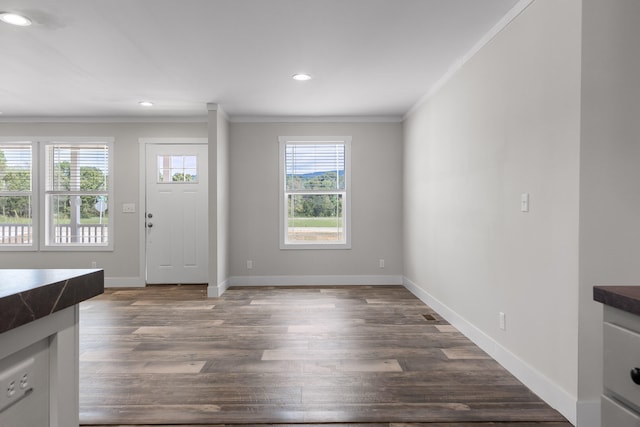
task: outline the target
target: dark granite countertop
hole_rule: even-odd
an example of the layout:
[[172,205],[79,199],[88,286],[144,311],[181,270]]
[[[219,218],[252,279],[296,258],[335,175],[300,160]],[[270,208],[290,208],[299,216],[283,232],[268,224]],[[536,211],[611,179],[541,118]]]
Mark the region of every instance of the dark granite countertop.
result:
[[594,300],[604,304],[636,315],[640,315],[640,286],[595,286],[593,292],[594,296]]
[[104,270],[97,269],[0,269],[0,333],[7,331],[66,308],[103,293],[104,289]]

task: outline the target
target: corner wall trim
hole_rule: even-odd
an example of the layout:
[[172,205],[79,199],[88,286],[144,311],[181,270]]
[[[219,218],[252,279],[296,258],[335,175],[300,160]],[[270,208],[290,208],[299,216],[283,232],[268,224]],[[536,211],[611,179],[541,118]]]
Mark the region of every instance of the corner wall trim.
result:
[[422,301],[433,309],[463,334],[483,350],[552,407],[558,411],[574,425],[576,425],[577,413],[577,399],[554,383],[533,367],[512,353],[506,348],[472,324],[453,310],[441,302],[408,278],[404,277],[403,282],[404,286]]
[[216,285],[210,284],[208,285],[207,290],[207,296],[210,298],[220,297],[227,290],[230,285],[230,279],[228,279]]
[[320,286],[325,285],[329,286],[334,285],[403,285],[402,276],[398,275],[299,275],[297,276],[236,276],[229,279],[230,286]]
[[578,401],[577,406],[577,425],[581,427],[601,427],[601,404],[600,400],[595,400],[591,401]]

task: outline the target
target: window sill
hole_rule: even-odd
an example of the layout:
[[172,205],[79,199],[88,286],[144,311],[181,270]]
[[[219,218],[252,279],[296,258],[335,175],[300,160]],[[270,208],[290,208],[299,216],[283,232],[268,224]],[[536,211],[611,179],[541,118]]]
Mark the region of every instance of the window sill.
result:
[[41,247],[40,250],[44,252],[53,252],[57,251],[64,252],[84,252],[88,251],[95,252],[113,252],[114,250],[113,245],[99,246],[74,245],[54,246],[50,246]]
[[337,244],[317,244],[312,243],[306,244],[298,244],[296,243],[288,244],[280,243],[280,250],[351,250],[351,243]]

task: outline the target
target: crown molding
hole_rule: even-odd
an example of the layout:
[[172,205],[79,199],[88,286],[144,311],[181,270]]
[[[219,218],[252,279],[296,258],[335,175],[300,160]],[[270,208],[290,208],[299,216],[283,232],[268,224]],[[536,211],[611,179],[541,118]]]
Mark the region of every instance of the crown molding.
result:
[[399,123],[403,121],[402,116],[231,116],[230,121],[234,123]]
[[142,116],[58,116],[9,117],[0,116],[0,123],[207,123],[207,115],[197,116],[156,116],[152,117]]
[[535,0],[521,0],[513,7],[464,55],[452,64],[444,75],[430,88],[428,92],[413,105],[402,118],[403,122],[440,90],[452,77],[486,45],[504,29],[526,9]]
[[[24,117],[0,117],[0,123],[208,123],[208,115],[200,116],[156,116],[152,117],[130,116],[116,116],[110,117],[94,116],[56,116],[48,117],[44,116]],[[228,121],[234,123],[399,123],[403,121],[402,116],[259,116],[230,116],[219,105],[213,104],[214,108],[209,108],[208,111],[217,111]]]

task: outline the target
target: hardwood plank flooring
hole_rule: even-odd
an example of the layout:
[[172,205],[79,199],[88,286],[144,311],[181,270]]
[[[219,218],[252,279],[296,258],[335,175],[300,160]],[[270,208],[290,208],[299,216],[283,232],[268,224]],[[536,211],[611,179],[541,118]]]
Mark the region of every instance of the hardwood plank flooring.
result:
[[[223,427],[231,426],[236,427],[333,427],[569,427],[572,425],[567,422],[544,422],[540,423],[518,422],[494,422],[486,423],[482,422],[480,423],[351,423],[347,424],[343,423],[319,424],[219,424],[177,425],[146,425],[146,427]],[[144,425],[108,425],[111,427],[145,427]]]
[[132,425],[216,426],[235,425],[315,425],[385,427],[479,427],[492,425],[506,427],[570,427],[568,422],[406,289],[400,286],[316,287],[232,287],[220,298],[206,299],[206,287],[188,285],[106,290],[105,294],[81,304],[80,327],[80,417],[82,425],[108,425],[124,427]]
[[[530,423],[510,422],[504,423],[500,422],[490,423],[351,423],[347,424],[343,423],[319,424],[225,424],[171,425],[153,425],[155,427],[228,427],[226,426],[243,427],[493,427],[566,427],[572,425],[566,422],[556,422]],[[111,427],[146,427],[138,424],[139,425],[108,425]],[[152,425],[146,425],[148,427]]]

